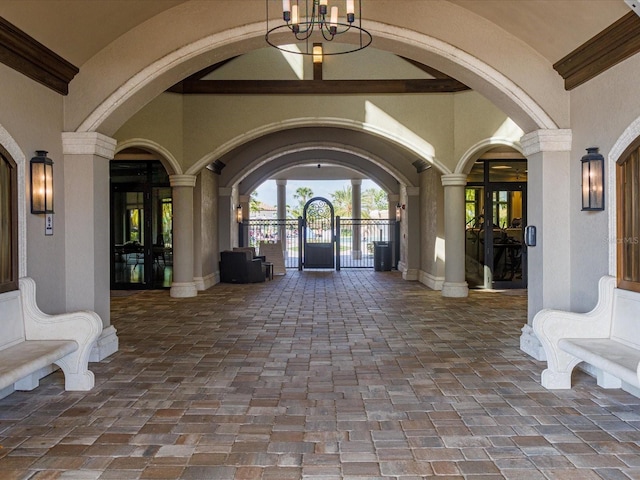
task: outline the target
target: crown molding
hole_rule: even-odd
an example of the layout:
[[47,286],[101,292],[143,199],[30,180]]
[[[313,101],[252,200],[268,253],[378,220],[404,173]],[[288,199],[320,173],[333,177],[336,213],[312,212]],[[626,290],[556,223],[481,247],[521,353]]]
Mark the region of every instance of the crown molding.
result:
[[565,89],[570,90],[586,82],[640,51],[640,18],[632,11],[627,14],[553,65],[553,68],[565,79]]
[[68,95],[68,86],[70,82],[79,71],[77,67],[64,59],[0,16],[0,62],[36,81],[56,92],[64,95]]

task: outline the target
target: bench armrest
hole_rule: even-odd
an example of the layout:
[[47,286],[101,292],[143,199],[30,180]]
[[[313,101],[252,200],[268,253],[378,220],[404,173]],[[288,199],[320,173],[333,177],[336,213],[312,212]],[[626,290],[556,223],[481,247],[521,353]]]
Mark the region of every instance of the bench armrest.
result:
[[88,310],[52,315],[46,314],[39,309],[36,303],[36,289],[35,282],[30,277],[24,277],[19,280],[25,335],[26,340],[74,340],[78,345],[78,350],[68,355],[56,363],[62,368],[65,374],[66,386],[68,390],[86,390],[93,387],[93,374],[88,369],[88,363],[91,350],[102,331],[102,321],[96,313]]
[[599,293],[598,302],[594,309],[586,313],[577,313],[552,309],[544,309],[537,313],[533,320],[533,330],[543,346],[547,358],[548,368],[543,374],[543,387],[554,388],[544,384],[561,384],[565,385],[573,368],[581,360],[562,351],[557,343],[564,338],[606,338],[610,336],[612,321],[614,291],[616,287],[616,278],[609,276],[603,276],[599,282]]

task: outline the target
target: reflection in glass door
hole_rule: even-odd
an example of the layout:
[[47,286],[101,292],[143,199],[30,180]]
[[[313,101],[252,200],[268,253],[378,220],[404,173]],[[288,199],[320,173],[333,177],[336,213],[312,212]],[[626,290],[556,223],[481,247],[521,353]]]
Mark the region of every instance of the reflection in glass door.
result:
[[470,174],[465,194],[466,210],[466,275],[469,286],[498,289],[511,288],[526,288],[526,247],[523,242],[526,223],[526,161],[479,161]]
[[171,286],[173,265],[172,246],[172,206],[171,189],[168,184],[168,178],[160,162],[130,162],[114,161],[111,165],[111,289],[122,289],[166,288]]
[[523,240],[525,195],[525,184],[510,185],[504,184],[500,186],[491,186],[489,200],[492,213],[492,220],[486,219],[484,242],[485,249],[484,284],[489,285],[493,288],[525,288],[526,252]]

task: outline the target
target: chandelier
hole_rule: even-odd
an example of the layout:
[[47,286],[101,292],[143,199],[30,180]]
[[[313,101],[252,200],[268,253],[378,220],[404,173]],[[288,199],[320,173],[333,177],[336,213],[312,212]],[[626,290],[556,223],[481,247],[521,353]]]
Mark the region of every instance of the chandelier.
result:
[[[348,39],[351,43],[343,43],[337,42],[334,48],[323,52],[324,56],[343,54],[359,51],[370,45],[372,41],[372,35],[362,27],[362,11],[361,0],[266,0],[267,16],[267,31],[265,38],[268,44],[280,50],[290,53],[305,55],[313,55],[313,44],[323,40],[330,42],[340,38]],[[269,24],[269,5],[273,2],[282,5],[282,18],[283,22],[273,27]],[[286,33],[290,34],[287,41]]]

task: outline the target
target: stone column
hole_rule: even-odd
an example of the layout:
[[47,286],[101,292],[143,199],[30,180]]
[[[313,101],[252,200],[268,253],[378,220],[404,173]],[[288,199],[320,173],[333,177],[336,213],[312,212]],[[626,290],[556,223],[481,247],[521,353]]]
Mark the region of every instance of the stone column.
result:
[[[250,246],[249,229],[246,223],[250,218],[250,195],[239,195],[238,200],[242,213],[242,225],[238,225],[239,230],[239,234],[238,247],[246,247]],[[236,217],[236,224],[238,219]]]
[[218,207],[219,245],[220,251],[230,250],[232,247],[237,245],[237,231],[235,215],[234,214],[233,189],[226,187],[218,187]]
[[173,206],[173,281],[170,291],[170,296],[180,298],[197,296],[197,291],[194,279],[194,189],[197,177],[193,175],[170,175],[170,183],[172,188]]
[[277,191],[277,218],[280,223],[278,237],[282,243],[283,253],[285,258],[287,257],[286,246],[287,246],[286,229],[287,206],[286,203],[286,191],[287,179],[276,179]]
[[570,179],[571,145],[572,135],[571,130],[560,129],[556,130],[538,130],[524,135],[521,140],[522,150],[528,161],[527,202],[527,225],[536,226],[537,236],[536,246],[527,247],[528,311],[528,323],[523,328],[520,342],[522,350],[539,360],[544,360],[544,352],[531,327],[533,316],[542,308],[570,309],[571,278],[570,205]]
[[[361,191],[362,179],[351,179],[352,191],[352,217],[354,220],[361,219],[362,215],[361,198]],[[362,258],[362,252],[361,247],[362,241],[361,226],[354,221],[352,241],[352,257],[354,260],[358,260]]]
[[389,194],[387,195],[388,205],[388,219],[390,220],[389,233],[389,239],[393,242],[392,261],[392,265],[397,268],[400,260],[400,240],[401,236],[400,232],[401,220],[393,224],[390,223],[397,220],[396,215],[397,206],[400,202],[400,194]]
[[110,325],[110,224],[109,161],[113,159],[117,141],[96,132],[64,132],[62,136],[64,159],[64,189],[65,249],[66,307],[67,311],[88,309],[96,312],[103,321],[103,331],[91,353],[91,361],[99,361],[118,350],[118,341],[115,328]]
[[465,277],[465,201],[464,192],[467,181],[467,174],[444,174],[441,179],[444,190],[445,228],[445,279],[442,290],[442,297],[468,297],[468,287]]
[[406,207],[402,213],[403,217],[401,223],[400,253],[401,261],[397,268],[402,271],[403,279],[408,280],[419,280],[421,232],[420,227],[420,187],[402,187],[401,198],[407,199],[403,202]]

